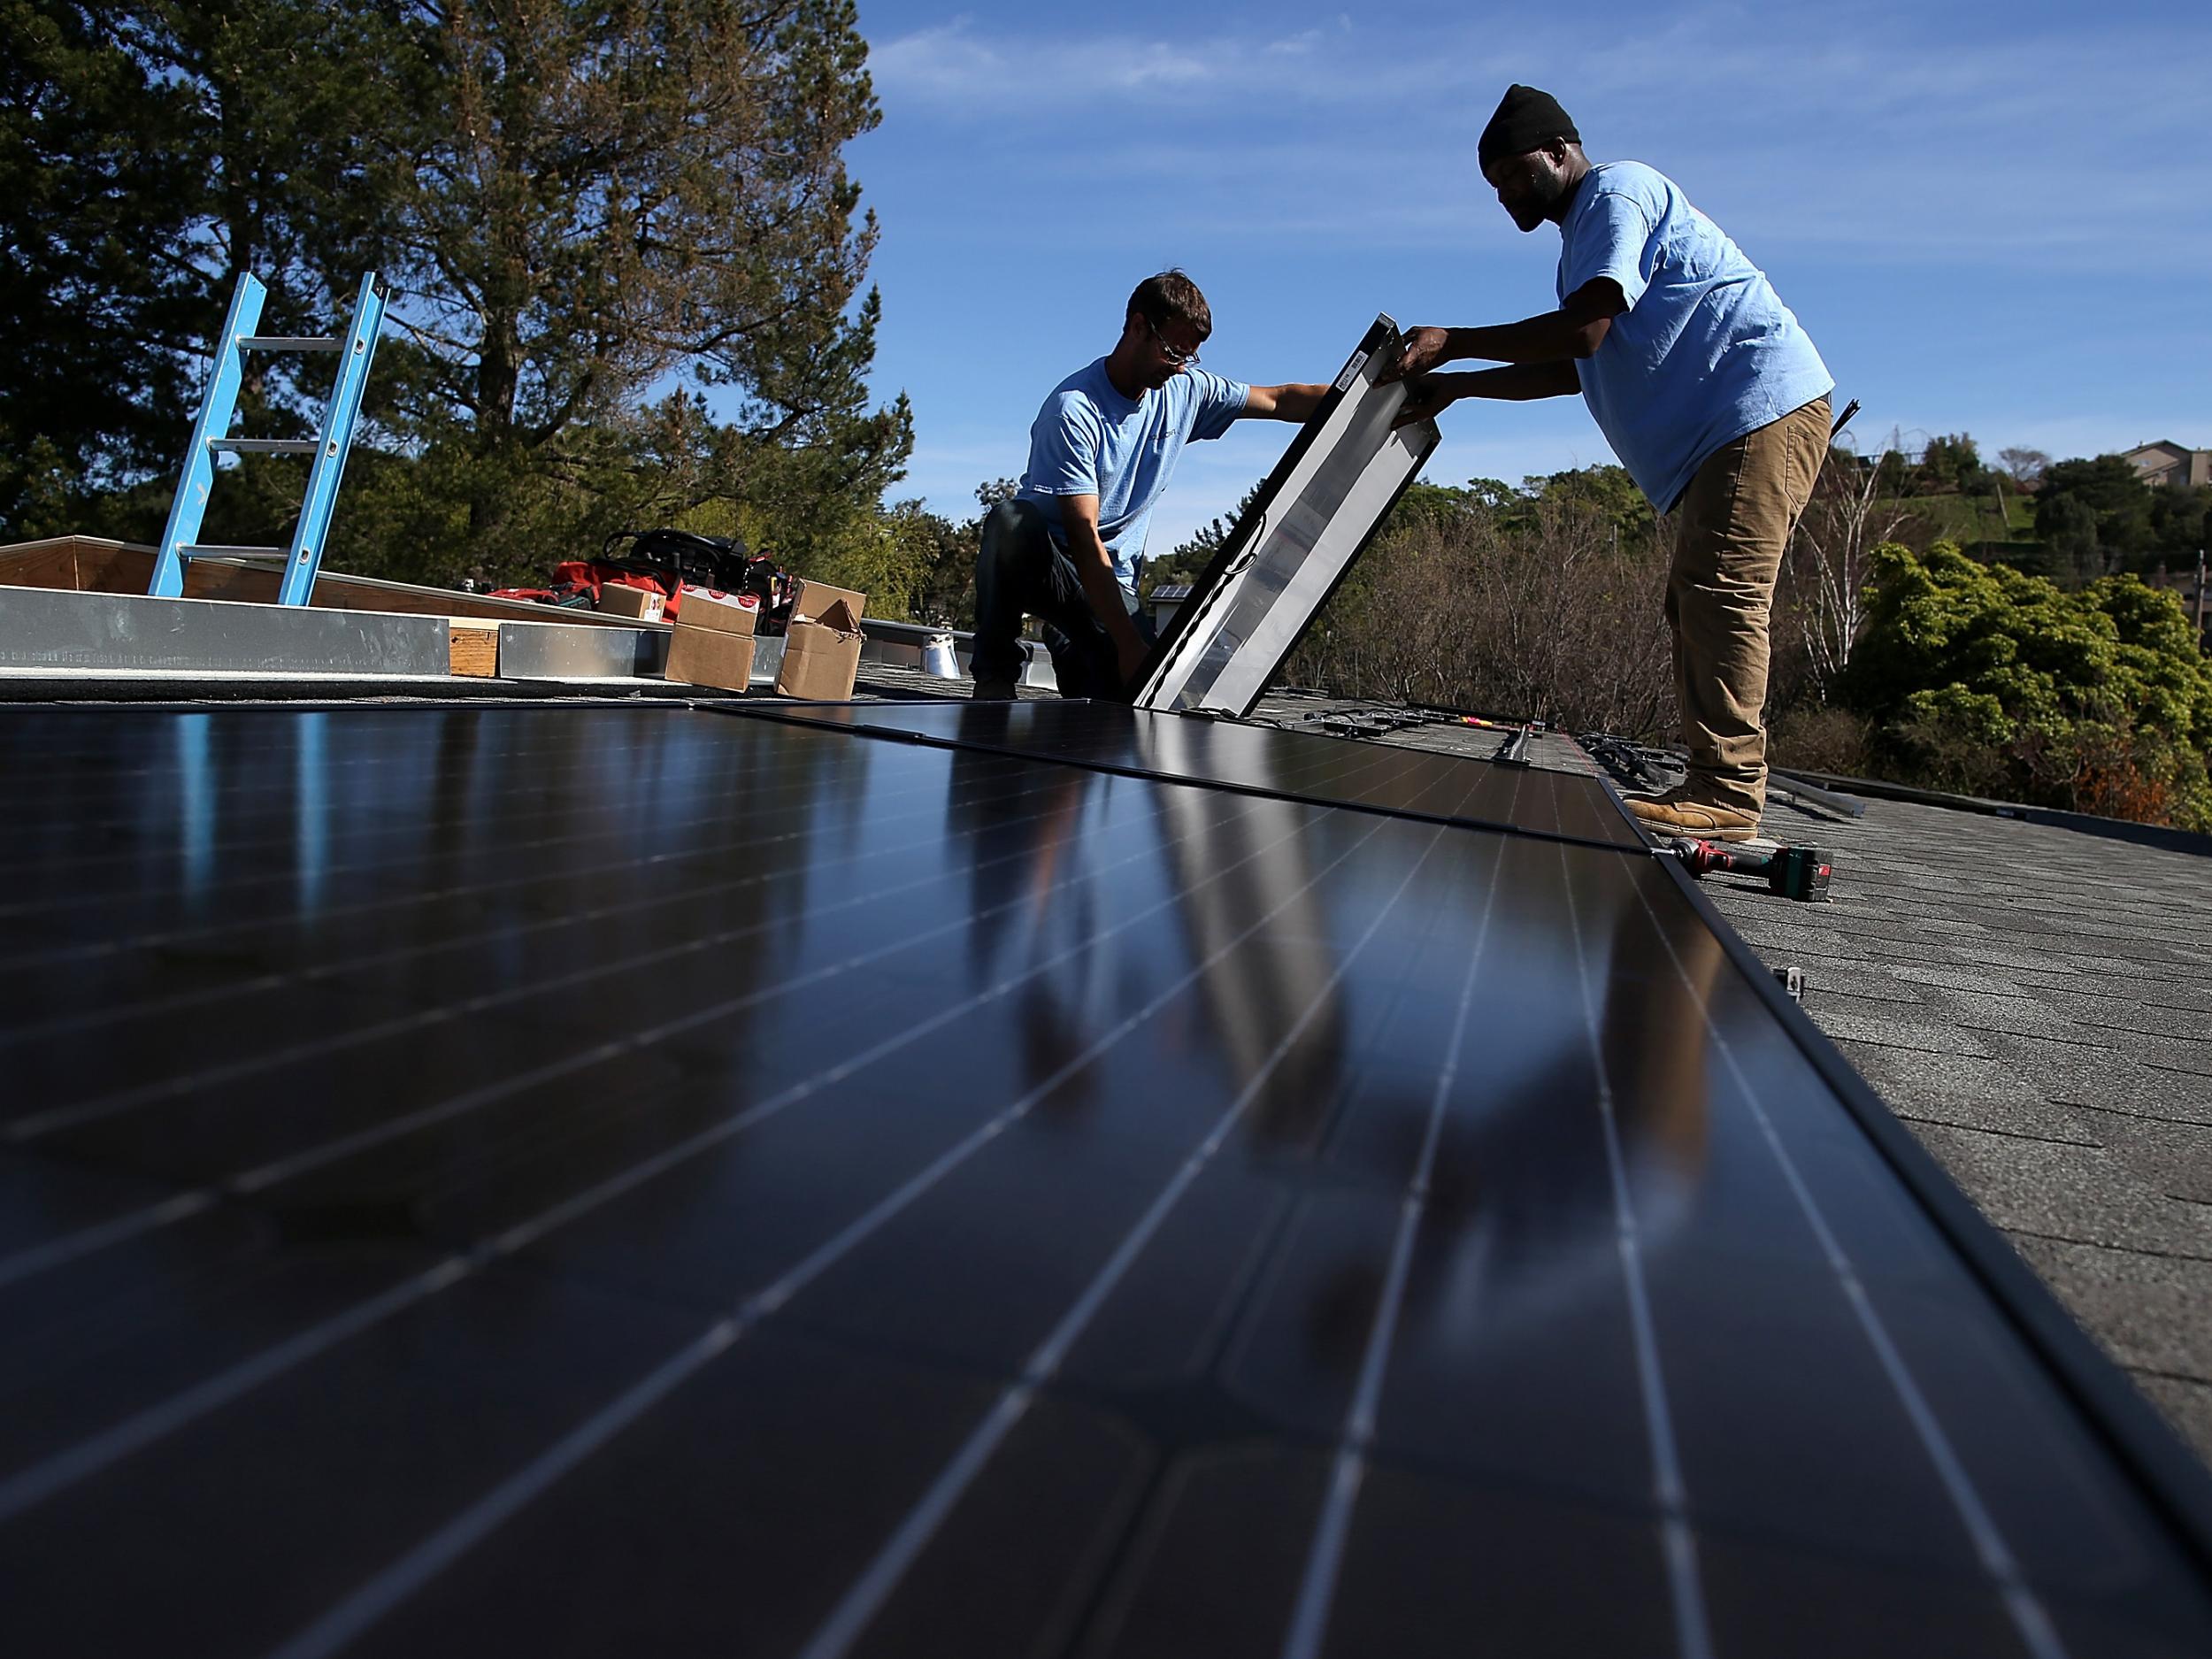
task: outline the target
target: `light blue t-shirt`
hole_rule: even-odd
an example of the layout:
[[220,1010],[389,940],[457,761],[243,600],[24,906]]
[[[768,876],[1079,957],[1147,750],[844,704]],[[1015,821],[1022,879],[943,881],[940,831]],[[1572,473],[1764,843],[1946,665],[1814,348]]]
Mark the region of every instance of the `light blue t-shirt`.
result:
[[1665,176],[1638,162],[1615,162],[1592,167],[1564,220],[1557,282],[1561,301],[1599,276],[1618,282],[1631,309],[1615,318],[1596,352],[1576,365],[1587,406],[1618,457],[1655,507],[1663,512],[1679,500],[1700,465],[1720,448],[1830,392],[1835,383],[1801,326],[1742,251]]
[[1058,496],[1094,494],[1099,499],[1099,528],[1120,585],[1134,593],[1151,511],[1170,481],[1179,454],[1188,441],[1221,437],[1245,410],[1249,387],[1197,369],[1186,369],[1159,388],[1132,401],[1113,387],[1103,357],[1067,378],[1046,400],[1031,428],[1031,450],[1017,498],[1041,503],[1047,510],[1051,534],[1064,547]]

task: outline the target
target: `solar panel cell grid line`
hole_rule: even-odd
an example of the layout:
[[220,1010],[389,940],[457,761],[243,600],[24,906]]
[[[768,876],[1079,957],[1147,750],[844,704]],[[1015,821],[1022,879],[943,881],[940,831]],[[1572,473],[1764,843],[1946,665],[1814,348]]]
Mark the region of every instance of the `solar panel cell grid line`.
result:
[[[225,1174],[217,1187],[162,1198],[139,1210],[47,1239],[0,1258],[0,1286],[63,1263],[150,1230],[196,1215],[227,1194],[250,1194],[268,1189],[497,1102],[512,1101],[560,1081],[579,1069],[579,1056],[570,1055],[409,1113],[381,1117],[366,1128]],[[595,1066],[618,1062],[680,1026],[635,1032],[626,1042],[593,1047],[580,1056],[583,1065]],[[704,1018],[718,1018],[741,1010],[751,997],[714,1005]],[[35,1117],[19,1141],[32,1141],[51,1125]],[[806,988],[810,976],[801,976],[775,987],[779,995]],[[895,949],[905,949],[918,941],[902,941]],[[541,1094],[529,1103],[534,1107],[543,1104]]]
[[[1935,1401],[1933,1420],[1980,1491],[2002,1494],[1991,1504],[2007,1530],[2006,1541],[2030,1577],[2119,1575],[2131,1547],[2117,1536],[2078,1534],[2070,1551],[2051,1548],[2026,1489],[2035,1484],[2070,1488],[2090,1509],[2116,1513],[2106,1497],[2088,1495],[2113,1473],[2068,1458],[2047,1461],[2030,1471],[1993,1452],[1993,1443],[2032,1437],[2032,1420],[2074,1409],[2065,1402],[2078,1384],[2021,1362],[2020,1310],[1983,1308],[1970,1322],[1969,1349],[1992,1356],[1979,1371],[1980,1396],[1961,1395],[1956,1363],[1964,1334],[1954,1325],[1947,1340],[1932,1340],[1929,1326],[1959,1316],[1935,1311],[1925,1275],[1902,1270],[1891,1248],[1897,1209],[1910,1201],[1893,1180],[1884,1190],[1859,1179],[1839,1183],[1830,1167],[1829,1147],[1858,1127],[1838,1120],[1812,1127],[1777,1110],[1771,1088],[1761,1091],[1768,1114],[1750,1125],[1763,1145],[1770,1135],[1781,1144],[1775,1158],[1792,1166],[1792,1187],[1801,1187],[1904,1361],[1914,1385]],[[1764,989],[1724,979],[1709,988],[1716,1022],[1729,1033],[1729,1071],[1756,1075],[1770,1063],[1768,1050],[1789,1041],[1776,1026],[1761,1029],[1734,1010],[1719,1011],[1728,1001],[1760,1000]],[[1875,1225],[1885,1203],[1892,1208],[1889,1225]],[[2082,1564],[2093,1555],[2098,1564],[2093,1575]],[[1671,936],[1669,948],[1680,950],[1681,939]]]
[[[993,1427],[1003,1427],[1010,1430],[1019,1415],[1017,1411],[1010,1411],[1006,1402],[1002,1402],[987,1422]],[[1246,1096],[1250,1098],[1250,1090]],[[1280,1048],[1278,1053],[1281,1053]]]
[[[1279,770],[1269,781],[1277,792],[1294,797],[1356,804],[1372,795],[1396,793],[1401,787],[1415,793],[1432,792],[1440,782],[1432,765],[1381,752],[1340,745],[1333,752],[1312,750],[1299,757],[1302,764],[1294,770]],[[1058,740],[1036,748],[1019,741],[1010,742],[1002,753],[1033,755],[1079,764],[1100,757],[1096,746]],[[852,730],[908,733],[924,718],[903,709],[889,722],[875,718],[872,710],[861,712],[849,724]],[[1204,766],[1170,762],[1164,771],[1195,781],[1211,781]],[[1149,757],[1134,757],[1124,753],[1110,753],[1106,763],[1143,771]],[[933,710],[926,724],[940,727],[945,723],[941,713]],[[1105,715],[1118,740],[1121,733],[1117,716]],[[1127,745],[1117,740],[1111,749],[1124,752]],[[994,717],[986,713],[975,724],[992,723]],[[957,741],[972,741],[964,730]]]
[[[1876,1383],[1878,1383],[1878,1379],[1876,1379]],[[1693,1348],[1693,1352],[1694,1352],[1694,1348]]]
[[[1395,1329],[1413,1242],[1424,1209],[1445,1106],[1456,1074],[1466,1008],[1477,983],[1478,953],[1467,973],[1461,1016],[1455,1022],[1421,1153],[1400,1208],[1386,1270],[1368,1335],[1357,1391],[1353,1394],[1340,1432],[1341,1444],[1309,1551],[1286,1654],[1310,1655],[1320,1651],[1333,1599],[1334,1584],[1355,1502],[1363,1486],[1391,1340]],[[1652,1421],[1655,1487],[1661,1505],[1679,1647],[1687,1654],[1709,1651],[1694,1571],[1694,1555],[1680,1503],[1679,1480],[1648,1340],[1647,1318],[1639,1317],[1638,1368]],[[1613,1186],[1624,1274],[1632,1286],[1637,1279],[1632,1214],[1616,1166]],[[1609,1119],[1601,1069],[1599,1108]],[[1617,1156],[1612,1134],[1607,1133],[1608,1157]],[[1486,934],[1489,907],[1486,902],[1482,932]]]
[[[228,936],[232,949],[325,978],[334,952],[482,933],[483,985],[552,984],[537,1001],[285,1071],[197,1090],[1,1154],[0,1262],[73,1238],[0,1289],[0,1594],[40,1651],[147,1651],[188,1628],[213,1652],[798,1651],[1281,1654],[1680,1651],[1905,1654],[2029,1652],[2004,1597],[2030,1594],[2068,1653],[2200,1652],[2212,1626],[2202,1583],[2154,1509],[1907,1191],[1657,862],[1563,839],[1541,781],[1463,761],[1433,772],[1428,819],[769,720],[655,714],[652,826],[703,894],[697,909],[576,896],[570,933],[621,956],[775,918],[713,973],[558,985],[587,956],[499,946],[485,918],[396,903],[390,930],[319,919],[353,895],[291,888],[302,927]],[[1839,1255],[2016,1565],[1994,1576],[1834,1264]],[[535,780],[501,760],[546,748],[483,743],[391,804],[434,822]],[[714,860],[774,829],[790,878],[755,912]],[[199,958],[111,956],[114,982],[142,1000],[199,989]],[[557,914],[594,842],[547,853],[549,882],[502,901],[519,926]],[[403,957],[372,972],[382,1015],[457,988]],[[1438,822],[1483,789],[1546,838]],[[858,870],[897,891],[841,906]],[[765,786],[823,780],[810,810]],[[118,1048],[152,1014],[96,1027]]]
[[[269,720],[266,709],[202,710],[175,716],[174,740],[133,753],[125,763],[73,775],[70,769],[102,757],[57,750],[36,741],[35,732],[10,744],[10,765],[58,772],[49,787],[53,798],[76,804],[126,795],[151,783],[177,782],[205,766],[211,752],[204,747],[219,731],[232,748],[226,758],[234,769],[270,742],[292,747],[303,733],[337,740],[326,763],[333,769],[360,775],[405,774],[419,769],[420,750],[365,747],[343,741],[352,734],[369,740],[393,710],[335,710],[294,714],[285,720]],[[602,765],[609,755],[631,749],[619,738],[611,744],[591,731],[593,712],[580,710],[575,716],[590,743],[580,743],[579,735],[522,744],[501,743],[505,752],[560,773]],[[251,799],[281,787],[251,770],[208,780],[210,794],[224,799]],[[444,730],[468,731],[472,708],[433,708],[414,710],[441,728],[430,744],[443,741]],[[39,708],[12,714],[30,726],[61,720],[111,718],[111,712],[71,713]]]
[[294,723],[305,715],[342,715],[353,719],[384,722],[392,728],[421,722],[425,715],[451,712],[489,718],[510,715],[541,725],[538,732],[519,733],[512,741],[518,749],[535,741],[558,748],[563,741],[557,730],[543,724],[549,715],[604,718],[612,726],[657,715],[682,718],[700,706],[735,699],[718,693],[669,701],[624,696],[618,703],[589,694],[511,702],[488,702],[468,695],[442,697],[408,693],[365,703],[357,699],[278,695],[217,703],[199,698],[119,702],[96,694],[108,688],[93,684],[85,698],[11,705],[9,714],[36,718],[37,727],[27,726],[19,741],[63,760],[112,762],[114,735],[101,729],[121,711],[145,718],[219,717],[227,720],[258,720],[274,727]]
[[[732,946],[775,925],[772,921],[757,921],[692,936],[644,953],[614,960],[588,959],[565,972],[472,995],[459,993],[425,1010],[405,1011],[382,1022],[350,1025],[339,1036],[318,1036],[161,1078],[131,1087],[65,1102],[16,1120],[8,1129],[8,1139],[19,1141],[37,1139],[148,1104],[278,1068],[327,1059],[340,1050],[394,1037],[415,1037],[434,1025],[472,1018],[506,1005],[641,970],[675,965],[700,952]],[[881,902],[937,879],[932,875],[833,901],[826,910],[846,910]],[[611,905],[583,918],[600,921],[652,908],[647,905]],[[294,988],[315,975],[271,975],[264,988]],[[494,937],[501,942],[520,943],[520,929],[498,929]],[[219,1031],[210,1037],[217,1045],[235,1033]],[[355,965],[379,969],[389,964],[371,961]],[[401,952],[398,960],[427,953]]]
[[1576,988],[1596,1073],[1596,1105],[1603,1133],[1608,1181],[1612,1192],[1616,1241],[1630,1311],[1640,1396],[1648,1433],[1654,1495],[1662,1513],[1661,1528],[1678,1649],[1691,1659],[1705,1659],[1712,1647],[1682,1471],[1682,1463],[1664,1367],[1659,1353],[1644,1265],[1642,1232],[1625,1168],[1613,1086],[1604,1056],[1601,1024],[1571,873],[1563,863],[1563,886],[1575,947]]

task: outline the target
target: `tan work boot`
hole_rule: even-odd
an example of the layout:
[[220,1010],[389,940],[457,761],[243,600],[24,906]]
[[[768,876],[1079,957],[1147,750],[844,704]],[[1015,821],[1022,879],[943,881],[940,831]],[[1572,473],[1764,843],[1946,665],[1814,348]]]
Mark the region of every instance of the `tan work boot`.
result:
[[1010,676],[992,675],[977,677],[971,695],[972,701],[1012,701],[1018,698],[1016,681]]
[[1647,798],[1630,798],[1624,803],[1642,828],[1663,834],[1723,842],[1747,841],[1757,836],[1759,816],[1730,807],[1702,803],[1672,795]]

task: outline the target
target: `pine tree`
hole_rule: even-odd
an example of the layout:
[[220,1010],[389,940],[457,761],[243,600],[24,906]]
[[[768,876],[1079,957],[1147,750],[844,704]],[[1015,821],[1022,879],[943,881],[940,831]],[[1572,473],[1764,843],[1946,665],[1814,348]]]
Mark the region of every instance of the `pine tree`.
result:
[[[613,9],[572,0],[472,1],[411,17],[413,124],[378,136],[371,171],[391,192],[376,230],[357,247],[406,288],[395,352],[396,423],[430,442],[459,444],[470,457],[466,530],[478,549],[534,548],[547,526],[520,525],[518,509],[532,492],[571,492],[574,533],[588,539],[635,511],[741,501],[763,538],[794,554],[897,478],[912,439],[906,403],[871,411],[864,386],[881,303],[873,290],[856,300],[878,233],[841,162],[842,146],[879,120],[849,0],[800,0],[749,8],[724,0],[667,0]],[[718,426],[683,382],[737,393],[738,419]],[[668,498],[664,446],[679,432],[688,452],[686,487]]]
[[93,8],[49,0],[0,0],[0,34],[10,44],[0,58],[0,335],[9,345],[0,358],[0,540],[65,530],[80,492],[137,478],[182,445],[175,416],[196,371],[188,353],[189,319],[204,309],[205,285],[191,265],[167,251],[183,248],[203,207],[199,175],[189,164],[190,89],[161,81],[113,42]]
[[[0,327],[38,346],[0,372],[0,534],[63,518],[145,536],[157,521],[208,345],[241,270],[270,283],[269,332],[328,329],[371,267],[397,287],[332,544],[332,565],[440,580],[465,572],[513,573],[592,549],[609,529],[715,511],[797,563],[869,520],[912,446],[906,401],[872,408],[865,386],[881,301],[862,287],[878,232],[841,161],[843,146],[879,120],[850,0],[640,0],[614,9],[571,0],[375,0],[341,10],[310,0],[234,0],[220,10],[167,0],[120,4],[0,0],[12,42],[0,148]],[[273,541],[298,492],[278,462],[225,481],[209,518],[224,540]],[[264,365],[241,400],[246,431],[299,431],[320,403],[326,364]]]

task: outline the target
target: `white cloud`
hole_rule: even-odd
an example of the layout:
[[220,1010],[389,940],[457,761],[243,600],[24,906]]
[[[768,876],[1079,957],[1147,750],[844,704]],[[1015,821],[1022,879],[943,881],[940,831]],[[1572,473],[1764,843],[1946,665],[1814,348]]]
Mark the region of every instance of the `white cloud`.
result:
[[1217,68],[1187,53],[1158,42],[1147,42],[1134,48],[1113,53],[1092,69],[1092,73],[1107,86],[1121,89],[1156,87],[1175,88],[1216,79]]
[[2147,27],[2111,13],[2069,28],[2038,30],[2029,20],[1977,37],[1970,22],[1917,13],[1780,12],[1750,30],[1735,8],[1709,6],[1592,52],[1578,35],[1541,43],[1524,77],[1551,87],[1577,115],[1593,155],[1634,155],[1670,172],[1722,223],[1817,247],[1825,257],[1874,263],[1916,254],[1946,260],[2018,257],[2054,269],[2106,269],[2143,254],[2172,265],[2212,258],[2212,210],[2169,187],[2155,157],[2194,153],[2212,56],[2212,29],[2169,17]]
[[962,96],[998,81],[1004,75],[1006,60],[991,44],[974,36],[964,18],[949,24],[924,29],[871,48],[870,72],[879,92],[906,90],[941,96]]
[[1360,85],[1316,51],[1323,31],[1310,29],[1286,36],[1221,35],[1203,40],[1169,39],[1120,33],[1083,35],[1029,33],[987,36],[966,17],[893,38],[871,49],[870,71],[879,95],[894,115],[910,104],[956,120],[1045,128],[1064,125],[1071,110],[1091,106],[1102,93],[1140,103],[1169,100],[1194,88],[1244,88],[1339,99],[1357,96]]
[[[2212,211],[2172,168],[2198,147],[2205,86],[2212,78],[2212,29],[2169,20],[2152,28],[2114,18],[2070,32],[2016,30],[1964,46],[1939,22],[1782,12],[1749,30],[1735,8],[1704,8],[1643,29],[1618,28],[1595,50],[1582,30],[1521,31],[1509,58],[1490,27],[1425,35],[1417,63],[1379,77],[1324,28],[1166,42],[1117,33],[985,35],[965,19],[901,36],[877,49],[873,60],[892,127],[907,120],[995,129],[995,142],[976,142],[979,190],[995,178],[1000,199],[1047,199],[1055,182],[1081,188],[1109,205],[1134,196],[1158,228],[1294,243],[1310,236],[1358,237],[1380,249],[1495,244],[1508,233],[1473,170],[1474,140],[1507,80],[1549,86],[1578,116],[1594,156],[1634,156],[1662,166],[1755,252],[1793,242],[1832,260],[2022,258],[2050,270],[2116,270],[2146,257],[2168,270],[2212,262]],[[1087,96],[1146,111],[1141,119],[1100,121]]]
[[[1279,9],[1261,26],[1200,23],[1198,33],[1128,9],[1074,27],[1048,12],[1008,25],[957,22],[887,37],[873,57],[887,124],[856,149],[856,176],[886,191],[886,376],[914,388],[923,445],[904,487],[963,515],[976,481],[1019,470],[1034,403],[1056,375],[1105,347],[1129,274],[1173,261],[1200,273],[1217,305],[1220,368],[1256,378],[1318,378],[1377,307],[1408,321],[1488,321],[1546,303],[1557,237],[1515,234],[1474,173],[1475,138],[1509,80],[1550,88],[1581,122],[1594,156],[1635,156],[1663,168],[1770,270],[1866,411],[1856,429],[1885,436],[1893,422],[2078,455],[2160,436],[2207,443],[2201,384],[2212,346],[2190,310],[2212,258],[2212,204],[2187,181],[2212,71],[2212,21],[2121,5],[2078,19],[2046,6],[1980,17],[1903,8],[1847,14],[1788,8],[1612,13],[1601,27],[1517,25],[1426,23]],[[1454,412],[1427,476],[1440,481],[1549,472],[1608,458],[1578,402]],[[1259,432],[1192,450],[1155,524],[1163,548],[1227,510],[1268,465],[1282,434]],[[1011,365],[947,357],[938,335],[975,322],[968,281],[983,226]]]

